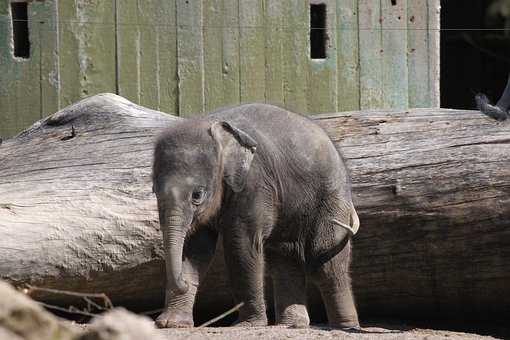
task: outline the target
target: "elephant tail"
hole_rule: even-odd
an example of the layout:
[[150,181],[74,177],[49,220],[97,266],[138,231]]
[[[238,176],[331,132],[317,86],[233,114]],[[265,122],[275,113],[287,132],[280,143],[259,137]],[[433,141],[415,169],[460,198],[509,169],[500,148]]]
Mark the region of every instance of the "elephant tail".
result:
[[335,219],[333,221],[335,224],[346,229],[350,232],[352,238],[358,231],[359,230],[360,222],[358,215],[352,203],[351,204],[351,209],[349,221],[349,224],[346,224],[339,221]]
[[352,208],[350,222],[351,222],[350,224],[352,228],[352,234],[353,236],[357,233],[359,229],[360,223],[359,217],[354,207],[351,202],[351,204]]

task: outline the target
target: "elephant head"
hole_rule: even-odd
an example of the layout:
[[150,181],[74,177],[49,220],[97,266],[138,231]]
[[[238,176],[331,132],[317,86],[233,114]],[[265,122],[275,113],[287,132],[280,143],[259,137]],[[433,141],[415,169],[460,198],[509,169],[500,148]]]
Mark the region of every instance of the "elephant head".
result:
[[186,237],[199,227],[206,224],[219,211],[224,191],[228,189],[237,192],[243,190],[256,147],[256,142],[246,133],[226,122],[214,122],[202,120],[185,120],[175,124],[161,135],[156,142],[153,169],[153,189],[157,198],[160,222],[164,242],[167,277],[167,288],[183,295],[189,288],[188,283],[183,276],[182,269],[183,248]]

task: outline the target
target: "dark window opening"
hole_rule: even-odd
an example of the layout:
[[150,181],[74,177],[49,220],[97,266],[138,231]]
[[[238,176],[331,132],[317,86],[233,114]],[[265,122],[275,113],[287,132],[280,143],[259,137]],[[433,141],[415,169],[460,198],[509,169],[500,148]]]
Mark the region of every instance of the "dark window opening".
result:
[[471,0],[468,7],[465,0],[441,0],[441,28],[442,28],[440,40],[441,45],[440,52],[440,77],[441,107],[461,109],[476,109],[475,96],[479,91],[486,94],[493,103],[497,102],[505,87],[510,69],[510,32],[504,29],[510,25],[510,15],[504,11],[502,7],[495,6],[499,1]]
[[28,58],[30,57],[30,44],[29,40],[28,17],[27,2],[12,2],[11,5],[11,14],[13,31],[14,55],[15,57]]
[[310,7],[310,55],[312,59],[326,59],[326,44],[327,40],[326,23],[326,4],[311,4]]

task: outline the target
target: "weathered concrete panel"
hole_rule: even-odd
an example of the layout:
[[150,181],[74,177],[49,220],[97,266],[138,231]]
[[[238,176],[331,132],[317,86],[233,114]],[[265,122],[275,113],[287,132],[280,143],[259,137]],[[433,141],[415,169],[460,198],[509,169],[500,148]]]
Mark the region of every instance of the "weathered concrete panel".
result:
[[115,1],[87,0],[78,0],[74,1],[58,1],[59,35],[60,95],[60,106],[66,106],[80,99],[96,93],[107,92],[116,92],[116,41],[115,18]]
[[[360,70],[360,108],[365,109],[377,107],[382,107],[384,103],[382,88],[382,72],[382,47],[381,12],[380,2],[371,0],[358,0],[359,30],[359,48]],[[341,102],[338,106],[341,107]]]
[[294,112],[307,112],[308,104],[308,88],[309,84],[308,79],[309,51],[309,25],[310,21],[309,14],[309,6],[307,2],[301,1],[285,0],[286,15],[282,20],[285,26],[284,51],[283,66],[284,64],[284,106]]
[[177,48],[179,99],[179,115],[184,116],[192,115],[203,112],[205,104],[204,91],[204,57],[203,52],[202,5],[202,1],[176,0],[177,18]]
[[[14,52],[13,25],[10,1],[1,1],[0,6],[0,60],[0,137],[11,136],[42,117],[43,113],[42,93],[48,92],[47,77],[42,78],[41,69],[44,48],[44,57],[46,57],[46,50],[53,48],[49,41],[47,46],[42,45],[41,40],[48,29],[47,21],[51,21],[52,12],[45,7],[50,7],[52,3],[44,4],[39,2],[27,4],[27,20],[21,19],[28,26],[28,37],[30,44],[29,56],[25,57],[15,57]],[[48,96],[51,101],[52,94]],[[45,66],[44,71],[48,71]]]
[[360,105],[360,85],[359,62],[359,55],[358,0],[337,0],[337,57],[338,77],[337,84],[338,88],[337,97],[337,110],[342,111],[359,109]]
[[223,0],[203,0],[203,21],[204,28],[203,32],[204,64],[204,80],[205,102],[205,111],[210,111],[225,104],[224,103],[223,72],[222,48],[223,40]]
[[280,106],[284,105],[283,65],[283,46],[285,34],[282,19],[287,11],[281,0],[265,0],[265,15],[266,19],[265,24],[265,57],[266,61],[265,68],[265,98],[266,102],[272,104]]
[[381,13],[382,43],[382,78],[383,108],[404,108],[408,107],[408,76],[407,53],[407,0],[397,0],[395,1],[382,1]]
[[409,107],[426,107],[430,105],[430,98],[431,94],[429,88],[429,56],[428,49],[429,37],[427,29],[428,23],[428,13],[427,0],[413,0],[408,3],[407,33],[408,35],[408,79]]
[[[326,6],[326,30],[325,28],[326,38],[325,44],[326,50],[326,55],[324,59],[312,59],[308,50],[309,62],[308,108],[306,112],[331,112],[336,111],[338,98],[337,77],[337,72],[338,68],[337,61],[337,41],[336,32],[338,28],[336,6],[336,0],[321,0],[319,1],[310,1],[310,4],[320,3]],[[322,28],[315,27],[311,27],[310,35],[313,30]],[[303,37],[300,39],[305,39],[308,37]],[[310,23],[310,18],[307,19]]]
[[243,0],[239,0],[240,44],[240,86],[241,102],[265,102],[265,40],[264,36],[265,30],[264,23],[264,18],[263,1]]

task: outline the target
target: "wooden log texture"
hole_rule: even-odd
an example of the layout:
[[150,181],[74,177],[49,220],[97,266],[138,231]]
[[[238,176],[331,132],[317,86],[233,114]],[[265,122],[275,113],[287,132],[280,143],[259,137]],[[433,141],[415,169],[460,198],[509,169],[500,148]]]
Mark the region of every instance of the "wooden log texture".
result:
[[[508,319],[510,312],[510,232],[508,224],[510,213],[510,135],[507,124],[496,123],[477,112],[440,109],[414,109],[395,111],[369,111],[326,114],[313,117],[342,149],[351,173],[355,200],[361,221],[361,228],[354,241],[353,283],[361,317],[375,316],[396,317],[478,319]],[[24,132],[0,144],[0,277],[19,285],[28,283],[43,287],[90,292],[105,292],[115,303],[140,310],[160,307],[163,300],[164,270],[155,198],[151,192],[151,171],[152,145],[155,135],[178,118],[139,106],[113,94],[102,94],[87,98],[35,124]],[[200,319],[227,309],[232,304],[223,269],[222,257],[218,256],[198,298],[196,311]],[[34,297],[50,303],[70,304],[70,298],[43,292],[33,292]],[[312,294],[311,305],[317,305],[317,296]]]

